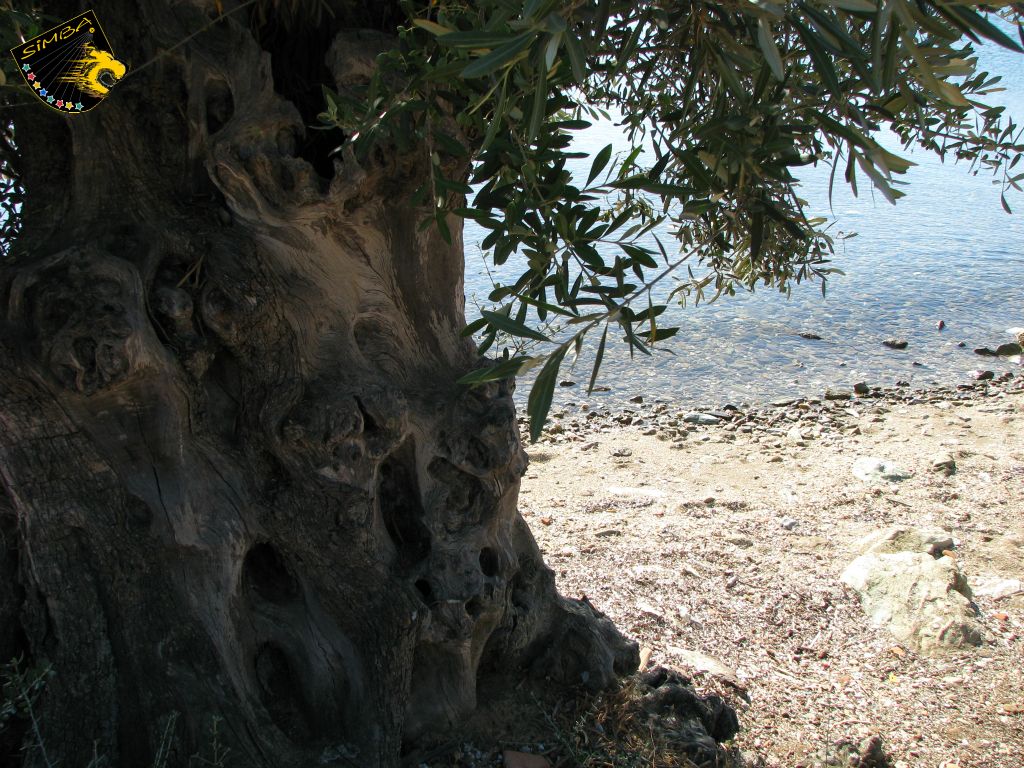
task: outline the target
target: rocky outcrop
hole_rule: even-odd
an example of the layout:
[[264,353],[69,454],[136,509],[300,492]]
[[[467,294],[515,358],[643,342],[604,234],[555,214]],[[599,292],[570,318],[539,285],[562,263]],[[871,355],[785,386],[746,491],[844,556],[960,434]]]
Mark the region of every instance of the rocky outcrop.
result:
[[978,621],[969,586],[950,551],[954,542],[946,533],[904,528],[892,528],[872,534],[862,542],[862,554],[847,567],[840,579],[859,594],[863,610],[875,625],[889,630],[897,640],[918,653],[929,655],[981,645],[984,641],[984,633]]

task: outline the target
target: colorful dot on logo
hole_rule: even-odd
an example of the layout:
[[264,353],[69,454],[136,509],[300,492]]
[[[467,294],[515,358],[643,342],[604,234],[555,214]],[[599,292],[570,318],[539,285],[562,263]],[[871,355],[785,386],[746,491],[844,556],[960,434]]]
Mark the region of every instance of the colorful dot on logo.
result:
[[27,79],[30,81],[34,81],[36,78],[35,74],[31,72],[30,71],[27,75]]
[[31,67],[30,65],[26,64],[24,66],[23,64],[22,70],[26,72],[30,71]]
[[43,97],[47,96],[48,92],[45,88],[41,88],[40,92],[40,96],[44,96]]
[[82,102],[81,104],[80,102],[75,104],[75,108],[80,111],[84,108]]
[[47,99],[48,103],[53,103],[54,101],[54,97],[52,96],[48,96]]
[[64,100],[57,100],[56,105],[58,108],[63,107],[64,102],[62,101]]
[[38,82],[33,83],[33,87],[38,90],[41,90],[42,87],[40,82],[36,81]]

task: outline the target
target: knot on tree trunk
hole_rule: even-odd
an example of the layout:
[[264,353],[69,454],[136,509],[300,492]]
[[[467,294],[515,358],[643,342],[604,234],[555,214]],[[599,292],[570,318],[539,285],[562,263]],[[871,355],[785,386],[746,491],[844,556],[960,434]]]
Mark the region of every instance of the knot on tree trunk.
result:
[[12,282],[8,317],[12,324],[20,328],[34,355],[58,386],[88,396],[122,383],[147,361],[141,334],[148,326],[142,302],[143,290],[137,270],[129,263],[93,248],[83,247],[61,252],[33,270],[22,273]]

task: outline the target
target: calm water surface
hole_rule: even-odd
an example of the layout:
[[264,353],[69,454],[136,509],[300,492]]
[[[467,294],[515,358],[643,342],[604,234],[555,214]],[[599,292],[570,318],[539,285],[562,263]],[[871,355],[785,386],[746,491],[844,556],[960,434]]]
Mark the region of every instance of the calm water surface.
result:
[[[856,237],[837,243],[835,265],[846,273],[830,279],[826,298],[815,283],[796,286],[790,298],[768,291],[725,297],[715,304],[669,308],[661,323],[681,326],[681,332],[651,357],[639,355],[631,362],[625,344],[612,345],[611,333],[599,383],[611,386],[611,392],[593,394],[592,400],[618,404],[639,392],[649,397],[667,397],[698,405],[764,401],[779,396],[820,394],[824,388],[863,380],[885,386],[902,379],[918,386],[961,382],[973,368],[1017,368],[972,354],[972,348],[1010,341],[1006,328],[1024,325],[1024,216],[1006,214],[999,205],[999,190],[988,175],[971,176],[966,165],[944,164],[920,151],[910,156],[918,165],[907,174],[907,196],[893,206],[872,191],[862,173],[858,175],[860,196],[855,198],[838,173],[830,210],[827,167],[806,170],[801,189],[812,213],[833,219],[833,231],[856,232]],[[982,48],[981,62],[993,73],[1002,74],[1006,91],[989,99],[1024,121],[1024,56],[989,45]],[[486,306],[493,279],[514,280],[515,270],[488,273],[479,245],[486,233],[468,222],[465,233],[467,314],[472,318],[475,306]],[[619,130],[611,123],[596,125],[581,138],[582,147],[593,152],[610,142],[627,147]],[[558,400],[581,400],[590,371],[587,351],[572,372],[564,364],[562,378],[578,381],[580,386],[557,391]],[[906,351],[889,350],[880,342],[896,335],[911,343]],[[1010,192],[1009,204],[1024,213],[1024,195]],[[814,342],[798,336],[805,331],[823,338]],[[947,325],[941,333],[935,326],[940,319]],[[528,381],[518,390],[525,400]]]

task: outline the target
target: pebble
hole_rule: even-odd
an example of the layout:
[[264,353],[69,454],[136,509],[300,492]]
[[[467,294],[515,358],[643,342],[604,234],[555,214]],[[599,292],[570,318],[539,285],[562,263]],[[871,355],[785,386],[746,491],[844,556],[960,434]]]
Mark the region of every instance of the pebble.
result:
[[846,390],[834,389],[827,389],[824,395],[825,399],[830,401],[841,400],[847,400],[852,397],[852,393]]
[[893,482],[906,479],[912,476],[908,471],[889,461],[875,457],[867,456],[856,459],[852,468],[853,475],[862,481],[869,482],[886,481]]
[[724,538],[726,542],[740,548],[748,548],[752,547],[754,543],[751,539],[741,535],[729,535]]
[[994,377],[994,372],[990,370],[975,370],[970,373],[970,375],[973,379],[979,381],[992,380]]
[[707,413],[695,412],[690,412],[683,417],[683,422],[706,426],[717,425],[723,420],[718,417]]
[[542,756],[510,750],[504,750],[502,756],[502,762],[505,768],[550,768],[551,764],[546,758]]
[[870,389],[869,385],[865,382],[861,381],[854,384],[853,389],[854,393],[861,396],[866,395],[870,393]]
[[1000,344],[995,351],[996,355],[1002,356],[1021,355],[1024,351],[1021,344],[1014,342],[1010,342],[1008,343]]
[[809,435],[809,431],[802,429],[799,425],[795,425],[789,429],[786,435],[788,441],[796,444],[799,446],[805,445],[805,441]]
[[792,531],[798,526],[798,521],[793,518],[788,516],[784,516],[779,520],[780,526],[786,530]]
[[940,453],[933,457],[931,464],[932,471],[941,472],[948,476],[954,474],[956,470],[956,466],[954,458],[946,453]]
[[881,342],[886,346],[893,349],[902,350],[908,348],[908,343],[906,340],[897,338],[891,338]]

